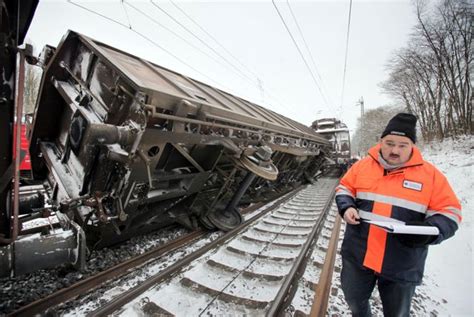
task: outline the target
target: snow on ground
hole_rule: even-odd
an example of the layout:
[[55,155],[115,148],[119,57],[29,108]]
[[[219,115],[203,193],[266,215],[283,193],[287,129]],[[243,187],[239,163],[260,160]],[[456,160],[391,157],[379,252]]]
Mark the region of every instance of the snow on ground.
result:
[[462,205],[463,220],[455,236],[439,245],[430,247],[425,269],[424,283],[419,289],[431,298],[442,304],[435,308],[441,316],[474,316],[473,296],[474,292],[473,279],[473,246],[474,236],[473,232],[474,210],[474,137],[468,136],[453,140],[447,140],[441,143],[432,143],[421,148],[424,158],[435,165],[448,179]]

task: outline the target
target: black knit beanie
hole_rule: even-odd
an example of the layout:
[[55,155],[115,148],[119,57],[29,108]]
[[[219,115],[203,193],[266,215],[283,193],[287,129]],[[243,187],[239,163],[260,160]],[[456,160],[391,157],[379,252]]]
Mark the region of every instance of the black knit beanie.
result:
[[389,121],[387,126],[380,137],[382,138],[389,134],[394,135],[404,136],[410,138],[416,144],[416,125],[417,119],[414,115],[407,113],[400,113],[396,115]]

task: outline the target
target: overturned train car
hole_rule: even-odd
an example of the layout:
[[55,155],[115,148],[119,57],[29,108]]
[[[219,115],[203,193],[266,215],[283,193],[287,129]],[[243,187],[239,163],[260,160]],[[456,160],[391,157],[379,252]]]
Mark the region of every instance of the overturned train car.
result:
[[49,204],[58,216],[61,227],[74,229],[79,244],[97,247],[111,245],[139,233],[143,233],[177,222],[192,228],[200,226],[229,230],[241,223],[242,219],[237,206],[272,198],[312,179],[324,162],[324,157],[330,149],[330,143],[308,127],[262,107],[74,32],[70,31],[63,39],[45,67],[40,89],[30,142],[30,152],[34,178],[45,181]]

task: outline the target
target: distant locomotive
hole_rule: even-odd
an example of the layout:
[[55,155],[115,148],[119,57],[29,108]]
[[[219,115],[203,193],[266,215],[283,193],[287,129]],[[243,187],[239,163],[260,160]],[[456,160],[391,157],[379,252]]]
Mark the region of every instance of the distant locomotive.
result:
[[[31,132],[30,153],[34,180],[44,185],[19,189],[20,207],[11,219],[18,217],[21,230],[13,243],[0,247],[1,275],[22,273],[67,262],[83,267],[86,247],[103,247],[173,223],[180,223],[191,228],[201,227],[229,230],[240,224],[242,219],[237,206],[267,200],[312,180],[319,171],[331,149],[331,143],[310,128],[258,105],[106,45],[70,30],[55,50],[43,61],[44,69]],[[31,218],[57,216],[56,222],[28,229],[21,225]],[[45,201],[39,209],[36,203]],[[7,237],[10,232],[0,232]]]
[[349,130],[346,124],[335,118],[322,118],[324,119],[319,119],[313,122],[311,126],[313,130],[331,142],[332,148],[330,155],[330,159],[332,159],[331,164],[338,166],[342,169],[346,169],[350,163],[351,156],[350,137]]

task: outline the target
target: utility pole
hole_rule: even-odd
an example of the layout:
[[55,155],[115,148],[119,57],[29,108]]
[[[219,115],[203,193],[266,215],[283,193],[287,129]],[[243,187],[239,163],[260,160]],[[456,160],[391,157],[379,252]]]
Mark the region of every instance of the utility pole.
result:
[[364,100],[362,95],[357,103],[357,105],[360,105],[361,109],[361,121],[364,116]]
[[[364,124],[364,116],[365,112],[364,109],[364,100],[362,95],[358,101],[357,100],[356,106],[360,106],[361,110],[360,119],[361,128],[363,128]],[[360,157],[361,157],[361,153],[359,148],[358,155]]]

